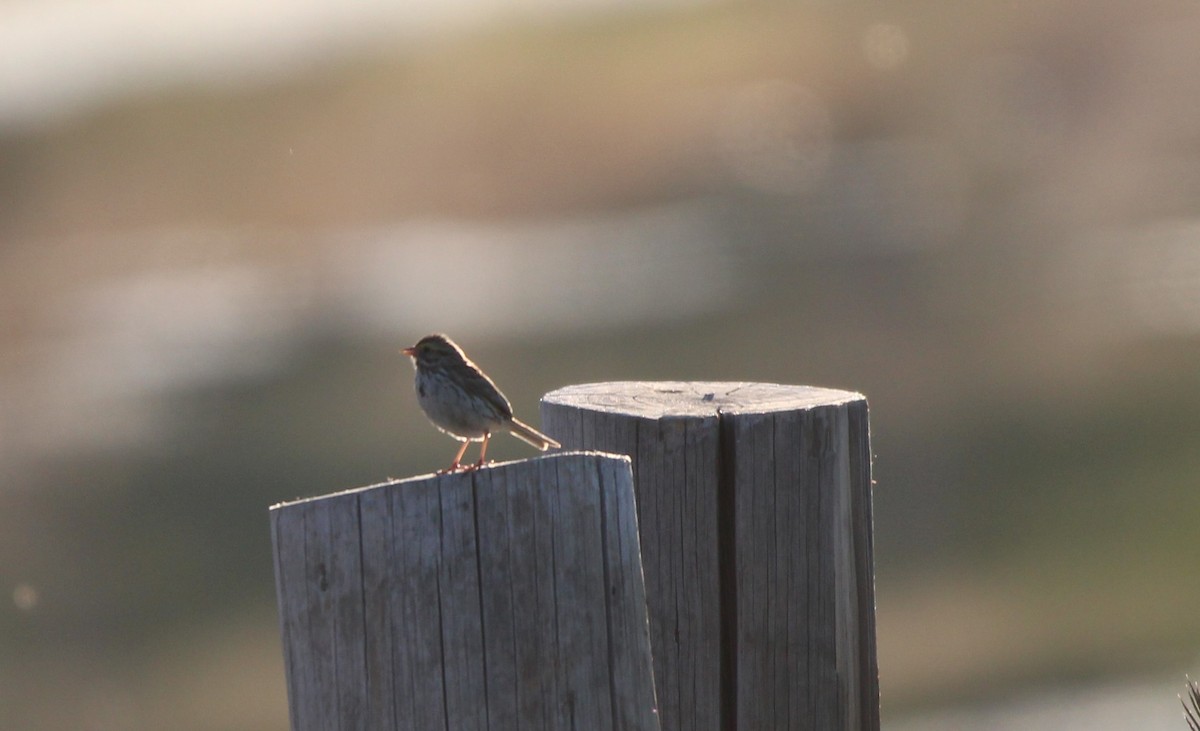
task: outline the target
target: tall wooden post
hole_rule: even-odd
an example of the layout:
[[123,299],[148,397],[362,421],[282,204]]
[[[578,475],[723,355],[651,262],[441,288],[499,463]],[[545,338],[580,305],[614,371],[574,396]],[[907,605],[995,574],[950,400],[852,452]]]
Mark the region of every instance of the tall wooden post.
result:
[[859,393],[773,384],[659,382],[655,383],[603,383],[566,387],[543,398],[543,426],[567,448],[604,450],[632,456],[657,692],[663,731],[879,731],[871,524],[871,471],[867,403]]
[[564,453],[467,472],[411,479],[273,506],[270,512],[292,731],[576,730],[583,731],[658,731],[630,462],[614,455]]

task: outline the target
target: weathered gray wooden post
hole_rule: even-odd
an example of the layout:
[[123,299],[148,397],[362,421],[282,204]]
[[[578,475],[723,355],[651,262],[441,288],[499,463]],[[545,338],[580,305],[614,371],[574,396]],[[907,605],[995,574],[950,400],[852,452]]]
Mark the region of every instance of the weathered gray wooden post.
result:
[[583,731],[658,731],[631,473],[628,458],[610,455],[562,453],[468,472],[411,479],[273,506],[270,512],[292,731],[576,730]]
[[871,465],[867,403],[861,394],[816,388],[750,383],[604,383],[566,387],[543,398],[543,426],[568,449],[595,449],[631,455],[633,461],[657,692],[663,731],[875,731],[879,729],[871,525]]

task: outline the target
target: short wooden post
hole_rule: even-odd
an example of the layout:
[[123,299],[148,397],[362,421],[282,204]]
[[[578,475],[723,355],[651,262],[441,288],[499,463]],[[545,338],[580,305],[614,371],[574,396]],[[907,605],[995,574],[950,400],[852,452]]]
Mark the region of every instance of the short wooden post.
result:
[[581,731],[658,731],[630,464],[628,458],[590,453],[562,453],[468,472],[411,479],[273,506],[270,512],[292,731],[577,729]]
[[633,461],[657,692],[663,731],[877,731],[879,727],[871,526],[871,471],[867,402],[861,394],[817,388],[751,383],[669,383],[603,383],[567,387],[546,395],[542,405],[543,427],[567,448],[597,449],[631,455]]

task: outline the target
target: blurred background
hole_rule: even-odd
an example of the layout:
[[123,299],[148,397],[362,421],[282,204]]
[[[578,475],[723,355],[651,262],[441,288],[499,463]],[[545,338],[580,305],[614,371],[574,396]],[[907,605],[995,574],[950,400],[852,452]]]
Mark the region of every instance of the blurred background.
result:
[[[412,397],[412,367],[397,351],[432,330],[452,333],[535,424],[539,395],[566,384],[625,379],[728,379],[810,384],[864,391],[872,409],[880,663],[886,729],[1185,729],[1176,695],[1200,664],[1195,565],[1200,499],[1200,8],[1194,0],[1090,0],[781,2],[466,0],[451,2],[0,0],[0,729],[283,731],[287,722],[267,519],[269,504],[444,467],[456,445],[427,425]],[[499,459],[530,456],[524,444],[502,438],[489,454]]]

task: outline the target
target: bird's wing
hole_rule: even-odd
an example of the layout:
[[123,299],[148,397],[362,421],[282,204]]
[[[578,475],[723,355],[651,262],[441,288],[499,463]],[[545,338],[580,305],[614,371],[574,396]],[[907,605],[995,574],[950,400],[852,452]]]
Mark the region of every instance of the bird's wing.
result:
[[467,385],[469,392],[477,394],[485,400],[497,413],[504,420],[512,419],[513,413],[511,404],[490,378],[479,369],[474,363],[467,359],[464,364],[463,377],[464,385]]

